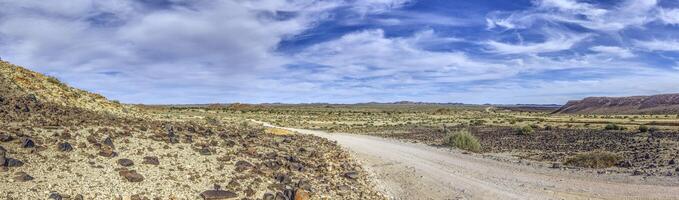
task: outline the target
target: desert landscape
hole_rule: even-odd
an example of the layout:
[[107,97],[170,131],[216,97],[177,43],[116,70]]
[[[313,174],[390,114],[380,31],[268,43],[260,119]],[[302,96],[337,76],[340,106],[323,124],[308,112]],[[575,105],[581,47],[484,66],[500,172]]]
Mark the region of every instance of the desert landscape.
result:
[[0,0],[0,200],[483,200],[679,200],[679,33],[679,0],[521,0],[457,1],[421,0],[72,0],[68,1]]
[[[533,105],[513,106],[446,104],[403,102],[388,104],[265,104],[157,105],[126,105],[110,101],[101,96],[67,86],[57,80],[2,61],[2,125],[0,129],[2,145],[3,199],[198,199],[354,199],[537,198],[569,198],[578,199],[601,198],[632,198],[671,199],[679,192],[679,128],[676,114],[628,114],[632,103],[625,103],[625,109],[619,113],[564,112],[574,106],[584,110],[604,109],[599,104],[581,105],[572,102],[562,107]],[[665,110],[666,103],[648,106],[655,110]],[[677,95],[663,95],[670,101]],[[583,191],[577,185],[592,189]],[[610,108],[618,104],[604,103]],[[460,175],[448,177],[447,172]],[[554,184],[552,179],[562,179]]]

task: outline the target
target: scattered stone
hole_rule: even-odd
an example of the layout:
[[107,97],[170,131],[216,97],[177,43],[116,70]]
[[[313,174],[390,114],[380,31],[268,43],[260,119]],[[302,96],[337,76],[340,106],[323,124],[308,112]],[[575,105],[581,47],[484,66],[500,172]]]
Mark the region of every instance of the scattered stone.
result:
[[344,174],[344,177],[348,178],[353,180],[358,179],[359,175],[357,172],[353,171],[352,172],[348,172]]
[[82,195],[79,194],[75,196],[74,199],[75,200],[84,200],[84,199],[83,195]]
[[1,145],[0,147],[0,166],[5,166],[6,160],[6,151]]
[[60,143],[58,146],[59,151],[65,152],[69,152],[73,150],[73,148],[71,144],[67,142],[63,142],[65,143]]
[[62,200],[62,196],[58,193],[56,192],[52,192],[48,198],[49,199],[58,200]]
[[16,177],[14,177],[14,180],[21,182],[25,182],[30,181],[34,179],[33,177],[24,172],[18,172],[14,175],[16,175]]
[[634,176],[639,176],[643,174],[643,172],[639,170],[635,170],[633,173]]
[[5,134],[0,134],[0,142],[8,142],[13,140],[14,138],[12,136]]
[[35,147],[35,145],[34,141],[30,138],[24,137],[25,138],[21,138],[21,147],[24,148],[31,148]]
[[236,169],[234,169],[238,172],[241,172],[250,169],[252,169],[254,166],[250,163],[246,161],[238,161],[235,163]]
[[235,193],[230,191],[220,190],[208,190],[203,192],[199,195],[205,200],[216,200],[229,199],[236,198],[239,196]]
[[309,200],[310,198],[310,194],[306,191],[302,189],[297,189],[294,196],[294,200]]
[[274,200],[275,198],[275,196],[273,194],[269,193],[265,193],[262,198],[262,200]]
[[106,149],[101,150],[98,155],[105,157],[110,158],[117,156],[117,153],[113,151],[113,150],[109,148],[104,148]]
[[105,138],[102,142],[102,144],[103,144],[110,147],[111,148],[115,148],[115,147],[111,138],[109,137]]
[[143,158],[145,160],[141,163],[146,164],[155,165],[159,165],[159,161],[158,157],[154,156],[147,156]]
[[212,154],[209,148],[208,147],[204,147],[198,151],[201,153],[199,154],[204,155],[210,155]]
[[553,168],[557,169],[562,168],[562,164],[560,163],[552,163],[551,169],[552,168]]
[[627,160],[620,162],[618,165],[619,167],[628,168],[632,167],[632,163],[628,160]]
[[119,165],[127,167],[130,166],[134,165],[134,162],[132,160],[128,159],[119,159],[117,162]]
[[130,182],[140,182],[144,180],[144,177],[140,174],[138,173],[134,170],[125,170],[127,169],[119,171],[119,175],[123,176],[124,178]]
[[25,164],[21,161],[17,159],[11,158],[7,158],[5,159],[6,161],[5,166],[10,167],[20,167],[24,165]]

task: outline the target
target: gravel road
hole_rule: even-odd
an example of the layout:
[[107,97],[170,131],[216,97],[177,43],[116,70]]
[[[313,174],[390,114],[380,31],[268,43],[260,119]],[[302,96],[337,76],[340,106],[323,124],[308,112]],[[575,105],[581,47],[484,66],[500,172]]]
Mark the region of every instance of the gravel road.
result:
[[303,134],[310,134],[336,141],[354,155],[372,175],[379,189],[394,199],[679,199],[679,186],[676,181],[668,181],[664,178],[644,178],[640,176],[631,176],[624,174],[600,174],[590,171],[552,169],[548,167],[515,163],[486,158],[480,155],[468,154],[455,150],[434,147],[422,144],[417,144],[370,136],[349,134],[329,133],[322,131],[286,128]]

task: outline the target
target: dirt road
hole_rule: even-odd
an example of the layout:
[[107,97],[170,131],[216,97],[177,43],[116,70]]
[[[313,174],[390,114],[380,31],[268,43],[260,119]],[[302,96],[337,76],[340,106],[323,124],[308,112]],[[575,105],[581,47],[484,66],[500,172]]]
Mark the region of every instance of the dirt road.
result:
[[388,139],[361,135],[329,133],[320,131],[286,128],[304,134],[310,134],[336,141],[342,146],[351,151],[355,156],[374,177],[379,188],[394,199],[679,199],[679,185],[672,182],[621,174],[601,174],[586,172],[552,169],[543,166],[525,165],[485,158],[479,155],[465,154],[459,151],[433,147],[421,144],[406,143]]

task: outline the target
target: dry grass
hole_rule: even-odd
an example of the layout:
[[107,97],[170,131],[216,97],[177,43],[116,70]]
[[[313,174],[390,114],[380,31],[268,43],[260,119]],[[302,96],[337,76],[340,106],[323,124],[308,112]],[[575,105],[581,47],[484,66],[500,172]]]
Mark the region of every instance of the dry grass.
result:
[[455,147],[461,149],[473,152],[480,152],[481,150],[481,146],[477,138],[467,131],[457,131],[459,132],[452,133],[446,136],[444,140],[444,144],[446,145]]

